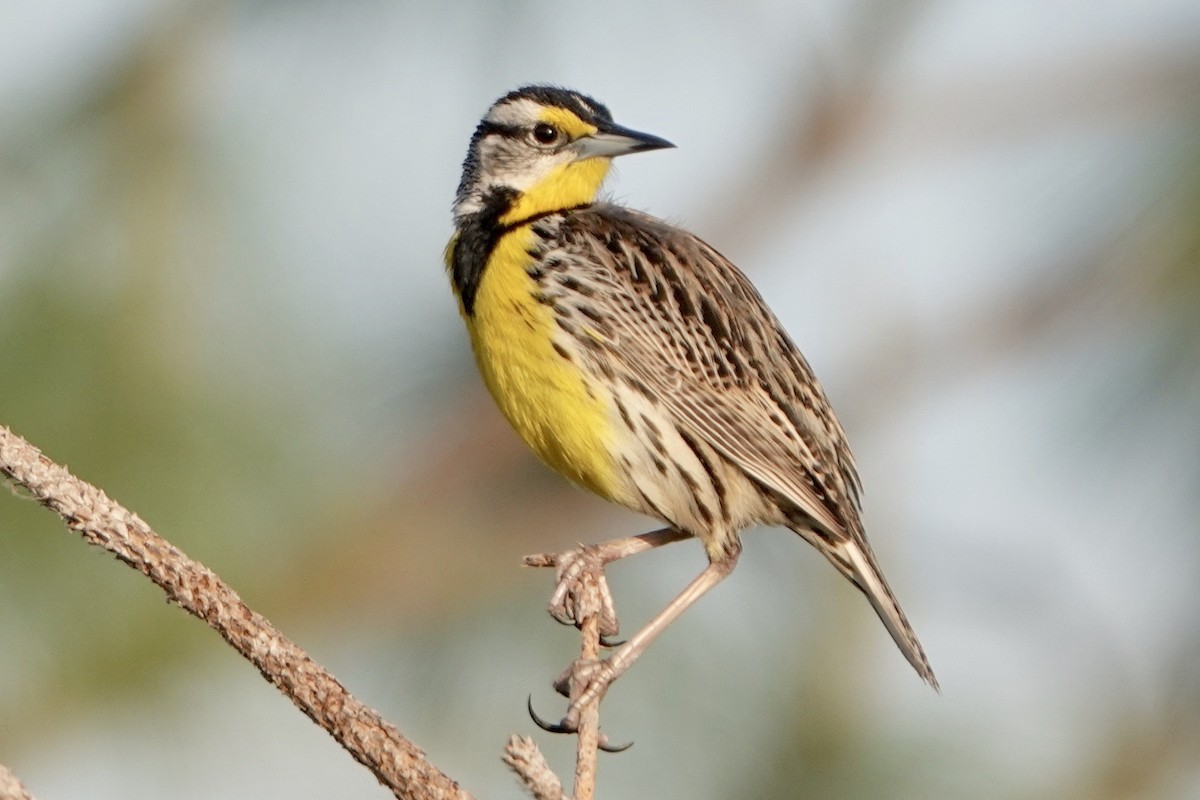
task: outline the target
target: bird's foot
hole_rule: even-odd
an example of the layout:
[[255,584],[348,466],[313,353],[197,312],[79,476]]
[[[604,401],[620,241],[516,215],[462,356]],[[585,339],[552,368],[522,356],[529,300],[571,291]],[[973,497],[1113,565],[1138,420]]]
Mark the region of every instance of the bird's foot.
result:
[[[601,701],[610,684],[621,674],[608,660],[578,659],[553,682],[555,690],[572,701],[565,715],[559,723],[547,722],[534,711],[531,699],[528,708],[531,718],[539,727],[548,732],[573,734],[579,731],[581,714],[587,705]],[[620,752],[632,746],[632,741],[621,745],[612,745],[606,736],[601,733],[597,747],[607,752]]]
[[603,659],[577,659],[555,679],[552,685],[556,692],[573,701],[567,716],[573,718],[579,716],[570,712],[576,711],[591,702],[597,701],[603,697],[611,683],[618,677],[618,673],[609,660]]
[[600,546],[583,545],[576,549],[558,553],[527,556],[523,561],[527,566],[556,567],[556,586],[548,605],[549,614],[559,622],[578,627],[590,616],[596,616],[602,645],[612,647],[620,643],[608,641],[619,632],[619,624],[612,596],[603,570],[611,558],[607,558]]

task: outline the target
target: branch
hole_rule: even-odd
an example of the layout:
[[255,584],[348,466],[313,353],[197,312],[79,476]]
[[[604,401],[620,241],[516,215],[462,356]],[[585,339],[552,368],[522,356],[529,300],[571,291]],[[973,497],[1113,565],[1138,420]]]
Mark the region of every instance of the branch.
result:
[[407,800],[470,800],[470,795],[426,760],[424,753],[373,710],[354,698],[338,681],[260,615],[248,608],[235,591],[215,574],[154,533],[144,521],[106,496],[100,489],[78,479],[4,426],[0,426],[0,473],[28,491],[42,505],[59,515],[70,529],[80,533],[87,542],[105,549],[152,580],[175,603],[213,628],[304,713],[333,736],[356,760],[368,767],[395,796]]
[[[599,705],[602,697],[598,697],[582,708],[579,721],[575,775],[572,800],[593,800],[595,792],[597,757],[600,740],[599,727]],[[584,578],[588,585],[587,602],[582,603],[580,620],[581,644],[580,664],[594,664],[599,658],[600,637],[599,628],[600,604],[596,573],[589,570],[584,573]],[[571,702],[575,702],[583,687],[576,681],[571,681]],[[603,578],[603,565],[598,566],[599,578]]]
[[17,777],[4,765],[0,763],[0,800],[34,800],[32,795],[28,792]]
[[549,766],[544,757],[531,738],[513,735],[504,749],[503,761],[517,774],[525,788],[535,800],[564,800],[563,787],[561,781]]
[[[599,708],[604,691],[577,708],[588,687],[587,676],[600,664],[600,650],[603,634],[616,635],[618,623],[604,572],[606,562],[686,537],[670,528],[653,533],[557,553],[545,553],[527,556],[523,560],[527,566],[556,568],[557,587],[550,605],[550,614],[561,622],[574,622],[581,631],[581,654],[554,683],[556,690],[569,697],[571,707],[563,723],[552,725],[541,720],[529,709],[539,727],[557,733],[572,731],[577,734],[577,752],[572,800],[594,800],[598,749],[618,753],[630,745],[613,748],[599,732]],[[513,737],[506,749],[504,760],[518,775],[535,800],[562,800],[562,783],[550,770],[532,740]],[[550,778],[543,781],[543,772]]]

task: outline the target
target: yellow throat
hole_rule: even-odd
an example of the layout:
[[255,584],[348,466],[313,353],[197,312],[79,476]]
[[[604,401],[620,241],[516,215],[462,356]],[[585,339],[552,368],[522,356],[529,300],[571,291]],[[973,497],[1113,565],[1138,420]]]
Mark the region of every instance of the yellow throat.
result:
[[[536,300],[539,286],[527,270],[532,261],[529,251],[534,242],[532,227],[522,222],[536,216],[593,202],[610,166],[608,158],[590,158],[560,166],[538,183],[516,197],[498,220],[503,229],[486,258],[469,313],[460,302],[479,370],[496,403],[519,435],[548,465],[571,480],[610,500],[617,491],[609,438],[613,429],[611,410],[604,393],[593,388],[586,373],[555,351],[555,339],[567,336],[557,325],[553,308]],[[447,268],[451,266],[461,236],[457,233],[447,248]]]

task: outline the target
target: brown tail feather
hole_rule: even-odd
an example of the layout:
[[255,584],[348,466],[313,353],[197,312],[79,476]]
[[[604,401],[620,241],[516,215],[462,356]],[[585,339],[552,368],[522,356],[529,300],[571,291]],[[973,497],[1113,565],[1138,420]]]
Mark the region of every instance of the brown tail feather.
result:
[[940,688],[922,646],[877,564],[869,546],[860,543],[851,538],[835,541],[813,535],[810,531],[796,530],[808,541],[813,544],[850,580],[864,593],[902,653],[923,680],[939,692]]

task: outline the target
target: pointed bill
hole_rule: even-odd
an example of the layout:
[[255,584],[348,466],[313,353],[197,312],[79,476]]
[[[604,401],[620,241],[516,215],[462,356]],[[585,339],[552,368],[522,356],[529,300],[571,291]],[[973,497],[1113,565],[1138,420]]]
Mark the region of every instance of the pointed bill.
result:
[[610,123],[597,133],[579,139],[575,144],[578,155],[577,160],[600,157],[611,158],[632,153],[675,147],[674,144],[660,137],[630,129]]

